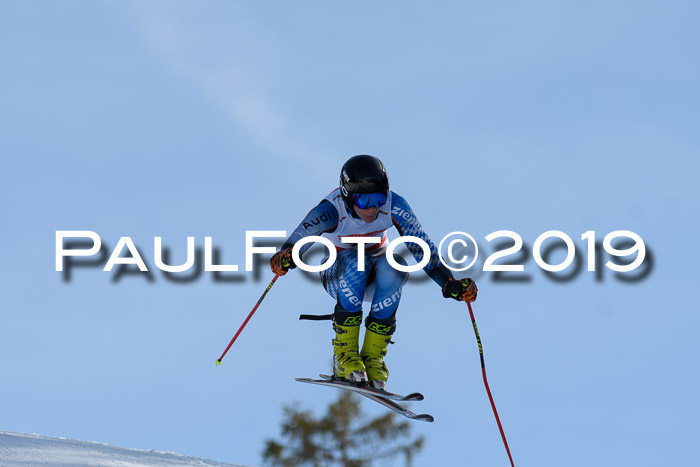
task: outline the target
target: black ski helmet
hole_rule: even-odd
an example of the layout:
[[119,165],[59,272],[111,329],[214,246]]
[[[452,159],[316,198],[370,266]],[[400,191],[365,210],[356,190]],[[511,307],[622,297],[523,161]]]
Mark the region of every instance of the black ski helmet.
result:
[[352,208],[353,204],[352,195],[356,193],[375,193],[380,192],[388,195],[389,187],[389,183],[387,174],[383,164],[378,158],[370,155],[356,155],[347,160],[341,169],[340,180],[340,189],[346,207],[349,212],[353,212]]

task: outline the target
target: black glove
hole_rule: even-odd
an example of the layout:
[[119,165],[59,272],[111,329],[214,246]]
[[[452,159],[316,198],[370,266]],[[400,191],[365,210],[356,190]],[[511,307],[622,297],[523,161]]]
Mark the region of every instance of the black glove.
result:
[[296,268],[296,265],[295,265],[291,255],[292,247],[288,247],[279,251],[272,256],[270,260],[270,263],[272,271],[274,274],[281,276],[285,275],[288,271],[290,269]]
[[443,296],[446,298],[452,298],[458,301],[472,302],[476,300],[478,290],[474,281],[470,278],[460,279],[456,279],[450,278],[444,285],[442,289]]

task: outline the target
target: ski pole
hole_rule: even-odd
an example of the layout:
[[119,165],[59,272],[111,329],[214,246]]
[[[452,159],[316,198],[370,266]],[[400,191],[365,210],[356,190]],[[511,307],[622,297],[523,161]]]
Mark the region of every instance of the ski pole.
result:
[[484,358],[483,353],[483,349],[477,326],[470,302],[467,302],[469,312],[472,322],[478,346],[480,355],[481,366],[484,384],[498,425],[499,430],[512,467],[514,467],[514,463],[509,448],[504,431],[502,427],[494,401],[487,381]]
[[238,337],[241,332],[257,309],[267,294],[274,284],[277,279],[278,279],[279,275],[275,275],[274,277],[263,293],[259,300],[240,327],[220,357],[216,361],[217,366],[221,365],[222,360],[226,354]]

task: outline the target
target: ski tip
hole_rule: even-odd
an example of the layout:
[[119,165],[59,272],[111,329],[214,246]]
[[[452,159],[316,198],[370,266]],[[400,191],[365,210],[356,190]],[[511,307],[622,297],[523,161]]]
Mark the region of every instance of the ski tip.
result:
[[412,393],[405,396],[405,399],[408,401],[423,401],[424,399],[424,395],[421,393],[419,393],[415,392],[417,393]]
[[434,423],[434,418],[432,415],[426,414],[420,414],[415,417],[416,420],[424,421],[432,423],[433,421]]
[[215,362],[216,366],[220,366],[221,364],[221,360],[219,359],[218,358]]

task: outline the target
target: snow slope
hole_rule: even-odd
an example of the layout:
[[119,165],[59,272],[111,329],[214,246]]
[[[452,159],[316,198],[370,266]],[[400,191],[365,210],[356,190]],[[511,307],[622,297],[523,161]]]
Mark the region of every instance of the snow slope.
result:
[[232,467],[233,465],[170,453],[154,451],[146,451],[113,446],[101,443],[14,433],[0,431],[0,467],[58,466],[73,467],[130,467],[191,466]]

